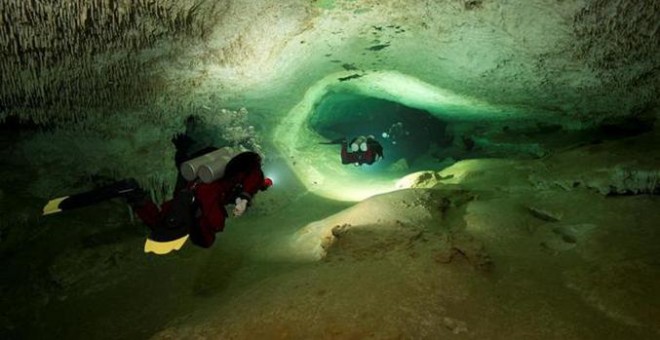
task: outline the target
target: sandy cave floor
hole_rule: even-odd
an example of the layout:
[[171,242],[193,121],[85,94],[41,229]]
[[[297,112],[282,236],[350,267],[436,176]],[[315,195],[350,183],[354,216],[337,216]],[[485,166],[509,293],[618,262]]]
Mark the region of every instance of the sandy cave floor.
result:
[[[298,183],[291,183],[292,192],[273,191],[262,194],[251,213],[240,219],[231,220],[210,251],[188,246],[174,256],[158,257],[142,255],[143,229],[137,224],[129,224],[125,206],[120,202],[109,202],[35,223],[33,240],[22,248],[4,254],[2,261],[2,338],[241,338],[246,339],[349,338],[431,338],[638,339],[657,338],[660,334],[660,264],[656,255],[660,252],[660,199],[649,195],[607,197],[587,188],[535,190],[482,178],[473,186],[407,190],[381,195],[354,205],[326,200],[304,192]],[[24,209],[27,215],[41,208],[33,198]],[[507,170],[507,176],[519,175]]]

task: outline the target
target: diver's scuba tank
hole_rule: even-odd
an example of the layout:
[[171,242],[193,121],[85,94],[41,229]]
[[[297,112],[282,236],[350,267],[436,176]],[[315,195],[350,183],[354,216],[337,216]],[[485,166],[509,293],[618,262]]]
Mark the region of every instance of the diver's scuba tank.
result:
[[360,137],[357,137],[351,142],[350,147],[351,152],[366,151],[367,151],[367,146],[366,144],[367,138],[363,136],[358,136]]
[[224,147],[219,149],[187,161],[181,164],[180,169],[181,175],[188,181],[192,181],[199,177],[202,182],[209,183],[221,178],[224,174],[225,168],[231,159],[240,153],[240,151],[228,147]]

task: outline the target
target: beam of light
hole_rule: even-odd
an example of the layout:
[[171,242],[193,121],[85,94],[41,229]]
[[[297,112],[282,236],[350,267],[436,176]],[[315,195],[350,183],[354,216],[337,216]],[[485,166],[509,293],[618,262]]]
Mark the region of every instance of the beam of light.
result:
[[368,185],[361,185],[358,180],[357,182],[349,184],[336,185],[326,190],[323,190],[324,195],[340,201],[354,202],[361,201],[373,196],[390,192],[397,190],[395,186],[390,183],[376,183]]
[[[322,259],[327,253],[339,236],[334,230],[339,229],[339,235],[343,229],[356,231],[358,230],[367,231],[376,235],[383,232],[390,232],[397,229],[400,223],[406,223],[415,224],[422,220],[427,220],[433,217],[429,207],[419,204],[405,208],[407,214],[401,214],[401,208],[396,208],[399,204],[397,200],[393,200],[389,197],[379,196],[358,203],[344,210],[320,220],[312,222],[299,229],[296,233],[292,234],[286,243],[290,251],[291,258],[297,261],[316,261]],[[413,195],[407,195],[403,193],[400,197],[416,197]]]
[[507,117],[513,113],[506,111],[475,99],[459,95],[448,90],[435,87],[418,79],[397,72],[383,71],[373,71],[357,79],[342,82],[337,80],[351,73],[338,73],[329,75],[311,86],[305,94],[304,98],[283,117],[275,128],[274,137],[275,146],[283,153],[292,170],[308,190],[328,198],[345,201],[359,201],[372,196],[399,189],[394,181],[372,171],[377,168],[367,166],[360,176],[352,176],[353,171],[340,164],[336,145],[320,145],[325,139],[309,127],[308,120],[316,106],[326,94],[332,91],[349,91],[359,94],[401,103],[413,108],[426,110],[437,116],[443,115],[462,119],[486,117],[490,119]]

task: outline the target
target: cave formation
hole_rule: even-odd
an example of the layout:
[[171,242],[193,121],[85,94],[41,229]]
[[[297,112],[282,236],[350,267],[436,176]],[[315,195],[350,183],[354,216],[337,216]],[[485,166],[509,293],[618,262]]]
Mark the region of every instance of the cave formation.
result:
[[[456,335],[468,338],[654,338],[659,335],[660,301],[658,255],[660,211],[659,103],[660,83],[660,2],[650,0],[526,1],[481,0],[419,1],[326,0],[256,1],[147,0],[25,1],[0,1],[0,153],[0,258],[2,262],[0,333],[1,338],[82,338],[440,338]],[[230,145],[256,151],[264,155],[264,172],[275,180],[275,187],[259,195],[245,217],[231,218],[211,250],[188,246],[166,257],[142,253],[146,230],[120,199],[52,216],[41,216],[44,203],[53,198],[87,190],[111,181],[134,177],[157,202],[171,198],[177,173],[171,137],[184,132],[194,133],[197,145]],[[326,142],[356,135],[374,135],[384,147],[385,159],[371,166],[341,165],[338,145]],[[383,134],[400,121],[405,131],[396,141]],[[199,125],[186,126],[192,116]]]

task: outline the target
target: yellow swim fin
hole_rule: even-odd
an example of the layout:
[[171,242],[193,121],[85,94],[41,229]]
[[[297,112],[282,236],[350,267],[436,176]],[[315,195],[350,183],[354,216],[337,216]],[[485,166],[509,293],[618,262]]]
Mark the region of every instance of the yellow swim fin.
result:
[[62,211],[62,207],[60,206],[62,202],[69,198],[69,196],[65,196],[65,197],[56,198],[51,200],[44,206],[43,211],[43,215],[47,215],[57,213]]
[[164,255],[169,253],[173,251],[181,249],[189,237],[189,235],[186,235],[180,238],[168,241],[156,241],[149,238],[146,239],[144,247],[144,252],[147,253],[151,252],[158,255]]

